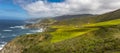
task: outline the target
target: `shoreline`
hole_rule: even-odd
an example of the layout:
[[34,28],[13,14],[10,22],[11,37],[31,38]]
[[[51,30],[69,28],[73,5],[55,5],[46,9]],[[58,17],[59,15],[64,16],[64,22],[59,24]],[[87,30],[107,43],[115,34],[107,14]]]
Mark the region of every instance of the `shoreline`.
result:
[[[42,32],[43,32],[43,29],[41,27],[40,29],[32,30],[31,29],[31,33],[25,33],[26,35],[31,34]],[[2,42],[2,44],[0,45],[0,49],[1,51],[8,42]],[[16,37],[17,37],[17,36],[16,35]]]
[[0,50],[4,49],[2,48],[8,43],[6,42],[0,45]]

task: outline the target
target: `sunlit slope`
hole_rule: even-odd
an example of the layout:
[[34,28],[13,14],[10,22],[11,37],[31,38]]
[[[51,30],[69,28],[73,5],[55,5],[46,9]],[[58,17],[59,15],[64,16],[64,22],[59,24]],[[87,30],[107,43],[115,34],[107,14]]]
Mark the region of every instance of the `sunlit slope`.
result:
[[119,25],[120,23],[120,19],[116,19],[114,20],[113,20],[102,22],[90,24],[85,25],[82,27],[98,27],[96,26],[100,27],[98,26],[105,27],[110,26]]
[[51,42],[53,43],[63,41],[67,39],[69,39],[82,35],[95,30],[98,30],[98,28],[79,28],[75,29],[71,28],[72,29],[68,29],[62,28],[64,29],[58,29],[54,32],[51,33],[52,37]]
[[[18,37],[8,44],[7,45],[3,51],[6,51],[6,49],[10,50],[12,53],[13,49],[15,52],[13,53],[20,53],[18,52],[25,53],[101,53],[105,52],[108,53],[113,52],[113,53],[117,52],[119,53],[120,45],[120,37],[119,39],[120,35],[119,36],[120,32],[120,24],[119,26],[120,22],[119,23],[120,19],[115,19],[113,20],[106,21],[102,22],[94,23],[93,24],[91,23],[82,25],[84,27],[79,27],[80,25],[52,25],[51,24],[50,29],[51,27],[50,32],[47,28],[46,32],[44,32],[33,34],[26,35],[20,36]],[[12,47],[14,46],[20,46],[18,47]],[[17,50],[20,48],[22,50]],[[10,53],[9,51],[5,53]],[[79,22],[76,23],[79,24]]]
[[53,26],[53,28],[57,28],[58,29],[53,32],[51,32],[52,37],[51,42],[53,43],[63,41],[67,39],[70,39],[84,34],[88,33],[92,31],[98,30],[102,27],[106,27],[110,26],[119,25],[120,23],[120,19],[115,19],[117,20],[113,20],[102,22],[91,24],[87,24],[86,26],[86,24],[82,27],[84,28],[79,28],[72,26]]

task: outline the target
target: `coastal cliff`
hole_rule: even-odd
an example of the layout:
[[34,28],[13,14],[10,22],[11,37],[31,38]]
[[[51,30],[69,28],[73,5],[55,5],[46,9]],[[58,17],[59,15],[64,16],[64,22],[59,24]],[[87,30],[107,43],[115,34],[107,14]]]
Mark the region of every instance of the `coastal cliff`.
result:
[[11,41],[7,44],[6,45],[0,52],[1,53],[120,53],[120,21],[120,10],[116,10],[118,11],[110,12],[105,14],[89,17],[74,18],[66,19],[58,21],[53,19],[49,19],[39,22],[35,24],[30,25],[27,27],[42,27],[47,29],[43,32],[34,34],[24,35],[22,35],[18,37],[17,37]]
[[43,36],[43,33],[39,34],[40,33],[36,34],[25,35],[17,37],[11,41],[7,44],[6,45],[0,52],[1,53],[21,53],[28,48],[32,46],[30,45],[34,45],[38,43],[39,41],[39,43],[43,41],[45,41],[43,40],[47,37]]

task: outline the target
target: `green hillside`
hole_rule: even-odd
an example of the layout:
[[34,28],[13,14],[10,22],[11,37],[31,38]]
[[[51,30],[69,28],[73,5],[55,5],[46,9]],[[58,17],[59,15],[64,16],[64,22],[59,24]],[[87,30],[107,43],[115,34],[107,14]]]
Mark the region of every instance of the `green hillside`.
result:
[[[88,24],[82,27],[83,28],[71,27],[70,28],[67,26],[55,26],[52,28],[57,28],[57,30],[53,32],[51,32],[52,37],[53,35],[51,42],[55,42],[62,41],[63,40],[72,38],[78,36],[88,33],[92,31],[98,30],[102,27],[106,27],[118,25],[120,24],[119,20],[120,22],[120,19],[115,19],[117,20],[112,20],[98,23],[90,24]],[[86,29],[86,27],[87,27],[87,28]],[[90,28],[91,27],[93,28]]]
[[90,24],[85,25],[82,27],[106,27],[109,26],[107,27],[112,26],[119,25],[120,23],[120,19],[114,19],[116,20],[112,20],[103,22]]
[[[80,28],[81,27],[67,26],[51,26],[52,29],[56,29],[53,31],[49,31],[48,34],[51,35],[51,38],[47,38],[50,39],[46,41],[48,42],[42,42],[29,48],[27,49],[29,50],[25,50],[24,53],[28,53],[33,52],[33,53],[37,51],[37,53],[39,52],[46,53],[69,53],[67,52],[72,53],[83,53],[81,52],[86,53],[103,53],[103,52],[107,53],[111,52],[110,53],[118,52],[119,53],[120,45],[119,40],[120,42],[120,38],[117,37],[120,37],[120,35],[117,34],[120,34],[120,27],[118,27],[120,23],[120,22],[118,22],[120,19],[115,19],[117,20],[113,20],[102,22],[91,24],[85,25],[84,27]],[[113,27],[114,25],[114,29]],[[106,27],[107,26],[109,27]]]
[[[52,19],[51,18],[46,20],[45,18],[42,22],[42,23],[40,22],[36,24],[32,24],[37,26],[39,25],[47,29],[43,32],[34,34],[24,35],[22,35],[18,37],[17,37],[6,45],[3,49],[2,52],[7,53],[120,53],[120,20],[120,10],[119,10],[112,12],[101,15],[95,16],[86,17],[82,18],[72,18],[59,21]],[[111,18],[106,18],[109,17]]]
[[120,9],[112,12],[109,12],[104,14],[91,16],[87,17],[89,16],[76,18],[71,18],[65,19],[61,21],[59,21],[53,24],[56,25],[78,25],[76,26],[80,25],[79,26],[90,23],[94,23],[107,21],[111,20],[118,19],[120,18]]

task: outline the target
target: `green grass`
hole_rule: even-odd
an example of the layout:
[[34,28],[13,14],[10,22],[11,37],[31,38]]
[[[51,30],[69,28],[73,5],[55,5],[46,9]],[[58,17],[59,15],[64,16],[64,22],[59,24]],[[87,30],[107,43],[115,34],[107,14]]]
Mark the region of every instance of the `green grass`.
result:
[[[114,20],[103,22],[91,24],[84,25],[84,27],[82,28],[78,28],[74,26],[52,26],[52,28],[57,28],[57,30],[53,32],[49,33],[52,35],[51,43],[54,43],[62,41],[76,37],[90,32],[93,31],[97,30],[101,27],[110,26],[112,26],[120,24],[120,19],[115,19],[117,20]],[[94,27],[92,28],[85,28],[87,27]],[[99,27],[96,26],[101,26]]]
[[[24,51],[19,53],[120,53],[120,38],[118,38],[120,33],[120,18],[119,20],[120,14],[120,10],[115,12],[104,14],[99,16],[87,17],[79,18],[69,19],[58,21],[54,21],[53,23],[53,20],[46,19],[42,21],[42,24],[46,26],[47,23],[47,30],[42,34],[33,34],[24,36],[20,36],[22,37],[15,40],[16,43],[10,46],[21,45],[19,46],[23,45],[22,46],[21,48],[19,47],[15,49],[21,49]],[[12,47],[8,48],[6,49],[11,49]],[[39,24],[41,25],[40,22]],[[115,19],[117,20],[114,20]],[[53,44],[50,44],[51,43]]]
[[98,28],[82,28],[78,29],[80,28],[74,28],[68,29],[62,28],[64,29],[57,29],[56,31],[52,32],[51,33],[52,36],[51,43],[54,43],[62,41],[76,37],[87,33],[95,30],[98,30]]
[[119,25],[120,23],[120,19],[116,19],[116,20],[107,21],[98,23],[90,24],[85,25],[82,27],[91,27],[104,26],[108,26]]

